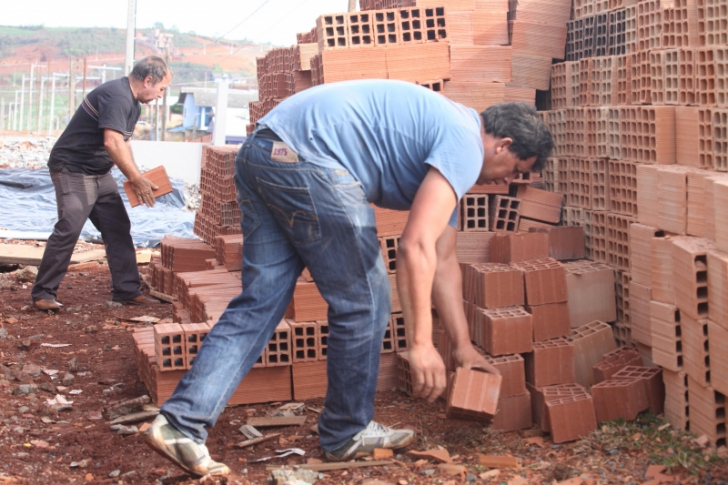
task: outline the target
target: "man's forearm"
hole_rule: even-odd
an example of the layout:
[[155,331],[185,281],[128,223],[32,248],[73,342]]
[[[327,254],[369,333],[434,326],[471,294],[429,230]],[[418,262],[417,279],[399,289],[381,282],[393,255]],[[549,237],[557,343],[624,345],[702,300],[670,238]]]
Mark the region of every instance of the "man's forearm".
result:
[[439,261],[433,285],[432,298],[441,321],[447,332],[451,342],[457,347],[461,347],[470,343],[470,338],[468,326],[463,307],[462,286],[462,278],[460,269],[457,261],[449,260]]
[[431,255],[418,246],[410,250],[399,250],[397,257],[397,285],[408,337],[411,345],[425,345],[432,344],[432,324],[431,301],[432,285],[436,266],[434,250]]
[[133,159],[133,156],[128,142],[124,142],[122,138],[113,137],[113,138],[105,140],[105,147],[112,160],[129,181],[133,182],[136,179],[141,176],[141,175]]

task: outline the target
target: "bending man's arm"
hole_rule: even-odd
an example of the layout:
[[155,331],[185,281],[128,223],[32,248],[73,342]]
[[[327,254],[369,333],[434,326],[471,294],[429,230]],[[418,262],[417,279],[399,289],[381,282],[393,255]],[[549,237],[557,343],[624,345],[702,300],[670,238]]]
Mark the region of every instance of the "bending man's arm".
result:
[[414,395],[432,402],[442,393],[446,386],[446,373],[444,364],[432,341],[432,299],[433,283],[438,264],[436,246],[438,240],[447,226],[452,212],[456,206],[457,200],[454,190],[438,170],[431,167],[415,197],[407,224],[400,239],[397,255],[397,285],[409,343]]
[[131,183],[134,191],[141,201],[149,207],[154,207],[155,200],[152,191],[159,188],[150,181],[142,176],[134,162],[132,153],[128,142],[124,141],[122,134],[112,129],[104,129],[104,145],[112,160]]
[[472,345],[463,306],[462,276],[456,253],[456,238],[457,232],[452,226],[447,226],[444,232],[437,241],[437,267],[433,286],[432,297],[441,323],[447,332],[451,343],[451,350],[458,366],[463,367],[478,367],[495,374],[500,374]]

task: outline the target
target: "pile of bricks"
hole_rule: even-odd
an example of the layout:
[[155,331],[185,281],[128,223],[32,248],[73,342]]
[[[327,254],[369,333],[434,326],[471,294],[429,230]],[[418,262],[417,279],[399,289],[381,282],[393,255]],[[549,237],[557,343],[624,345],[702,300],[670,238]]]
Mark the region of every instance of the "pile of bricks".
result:
[[[562,215],[563,223],[584,226],[587,256],[614,269],[618,317],[613,327],[618,343],[636,348],[645,362],[659,365],[666,388],[665,415],[673,425],[707,437],[712,445],[726,445],[725,397],[728,392],[728,358],[718,350],[728,337],[725,315],[720,313],[726,293],[723,279],[728,249],[725,238],[728,221],[723,205],[728,167],[725,142],[728,123],[725,77],[728,47],[728,21],[723,3],[712,0],[639,0],[630,6],[612,3],[605,11],[589,0],[575,2],[575,19],[569,22],[566,61],[552,67],[551,110],[542,115],[555,134],[556,149],[544,175],[548,189],[563,194],[567,202]],[[595,399],[609,388],[639,395],[638,385],[612,382],[591,388]],[[608,37],[606,55],[599,50],[600,13],[608,12],[607,33],[620,36],[614,42]],[[574,83],[568,83],[574,70],[579,72],[578,96],[574,96]],[[616,405],[609,403],[610,410],[597,408],[597,416],[609,416]],[[612,76],[605,81],[604,63],[611,63]],[[637,407],[623,412],[626,417],[645,405],[643,399]],[[606,116],[606,129],[598,122]],[[564,135],[565,128],[576,133]]]
[[282,100],[312,85],[364,78],[399,79],[422,85],[479,111],[501,101],[535,101],[537,89],[548,91],[552,59],[563,59],[571,2],[564,0],[548,2],[510,2],[408,0],[373,0],[361,2],[361,11],[320,15],[311,31],[297,34],[297,46],[274,49],[256,61],[260,100],[250,104],[250,133],[256,122]]
[[[551,90],[539,100],[551,110],[541,112],[557,144],[542,176],[512,184],[475,187],[464,198],[458,211],[457,256],[462,268],[464,305],[472,341],[501,372],[501,381],[476,370],[456,369],[447,335],[434,320],[433,337],[449,371],[448,416],[489,421],[495,429],[514,430],[537,424],[559,443],[587,435],[600,422],[617,418],[632,419],[641,411],[663,412],[673,425],[707,437],[714,446],[726,445],[725,396],[728,392],[728,328],[728,211],[728,100],[725,82],[728,59],[728,23],[724,6],[716,0],[637,0],[575,0],[572,20],[569,1],[453,2],[425,0],[362,0],[362,11],[321,16],[311,31],[299,35],[296,47],[272,50],[257,62],[261,100],[251,104],[251,126],[284,98],[312,85],[347,79],[384,78],[412,81],[479,110],[502,100],[536,100],[536,89]],[[195,232],[209,243],[165,239],[160,260],[152,263],[151,285],[177,299],[172,315],[182,329],[136,332],[139,374],[160,403],[169,395],[194,353],[160,343],[185,339],[185,325],[213,325],[239,288],[241,236],[225,232],[238,225],[225,204],[230,203],[232,154],[219,166],[203,162],[203,204]],[[247,403],[322,396],[325,391],[326,304],[306,271],[297,284],[289,309],[271,344],[230,402]],[[392,314],[382,350],[379,388],[413,392],[405,328],[395,289]],[[395,287],[397,249],[408,213],[375,209],[384,264]],[[203,326],[188,330],[202,340]]]
[[240,215],[234,178],[235,167],[234,162],[237,152],[237,147],[219,147],[203,145],[200,182],[201,205],[195,216],[193,232],[205,241],[214,246],[216,237],[221,235],[240,234]]

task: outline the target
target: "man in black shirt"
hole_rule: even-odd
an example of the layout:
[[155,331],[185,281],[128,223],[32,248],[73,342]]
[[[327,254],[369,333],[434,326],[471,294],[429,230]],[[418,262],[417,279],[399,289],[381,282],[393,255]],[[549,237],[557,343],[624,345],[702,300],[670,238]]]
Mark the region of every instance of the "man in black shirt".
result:
[[61,306],[56,300],[56,292],[67,270],[76,242],[87,219],[100,231],[106,248],[107,258],[112,278],[112,299],[123,304],[143,305],[152,301],[142,294],[134,247],[130,232],[130,221],[114,179],[109,172],[115,163],[132,185],[133,189],[142,202],[151,207],[155,201],[152,192],[157,187],[141,175],[134,161],[129,142],[141,112],[140,103],[147,103],[162,97],[171,80],[172,73],[162,58],[151,56],[138,61],[129,76],[107,82],[96,88],[85,97],[68,125],[52,149],[48,163],[57,198],[58,220],[48,241],[31,295],[36,309],[57,311]]

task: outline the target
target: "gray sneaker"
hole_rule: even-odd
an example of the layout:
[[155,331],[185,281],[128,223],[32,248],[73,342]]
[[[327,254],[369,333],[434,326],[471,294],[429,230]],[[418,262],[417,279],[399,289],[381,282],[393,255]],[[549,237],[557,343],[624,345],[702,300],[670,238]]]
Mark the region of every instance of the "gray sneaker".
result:
[[414,431],[406,429],[393,429],[373,421],[371,421],[366,428],[355,435],[343,447],[331,452],[325,451],[326,457],[332,461],[345,461],[371,455],[375,449],[379,448],[390,449],[396,449],[404,447],[412,442],[415,434]]
[[198,444],[171,425],[163,414],[159,414],[149,428],[144,432],[143,437],[147,444],[158,453],[174,462],[186,471],[196,476],[215,475],[225,476],[230,474],[230,469],[225,464],[216,462],[212,460],[205,445]]

